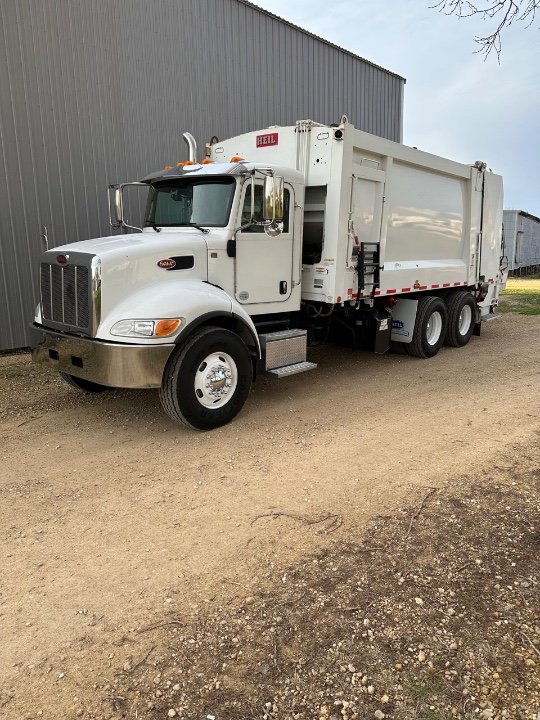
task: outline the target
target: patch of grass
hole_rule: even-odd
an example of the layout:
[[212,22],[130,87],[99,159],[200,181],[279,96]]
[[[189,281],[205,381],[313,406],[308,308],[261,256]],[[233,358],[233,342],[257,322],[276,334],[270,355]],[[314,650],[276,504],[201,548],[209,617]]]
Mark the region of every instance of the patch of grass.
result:
[[507,282],[506,288],[501,294],[498,310],[503,313],[514,312],[526,315],[540,315],[540,276],[532,276],[528,277],[510,278]]
[[465,609],[471,612],[481,613],[485,611],[486,607],[482,597],[476,594],[462,594],[461,601]]
[[443,716],[439,712],[431,710],[432,709],[425,709],[419,717],[420,717],[424,720],[445,720]]
[[30,378],[40,376],[52,375],[51,370],[48,366],[43,364],[23,363],[19,364],[12,364],[0,366],[0,380],[13,380],[23,378]]
[[416,701],[425,701],[439,695],[443,690],[443,686],[439,677],[435,670],[431,670],[424,674],[420,677],[416,676],[412,676],[405,679],[403,683],[403,688],[410,698]]

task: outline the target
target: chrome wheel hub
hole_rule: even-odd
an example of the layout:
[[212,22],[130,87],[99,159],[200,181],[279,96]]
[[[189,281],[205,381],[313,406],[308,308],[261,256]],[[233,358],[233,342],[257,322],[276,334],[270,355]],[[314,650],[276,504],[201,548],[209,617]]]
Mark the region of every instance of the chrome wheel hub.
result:
[[471,324],[472,318],[472,311],[470,305],[465,305],[462,309],[459,316],[458,323],[458,330],[461,335],[466,335],[469,330]]
[[442,331],[443,323],[441,314],[437,311],[430,316],[426,328],[426,339],[428,344],[432,346],[436,344],[440,337]]
[[225,353],[212,353],[201,362],[197,370],[194,381],[194,388],[196,397],[203,406],[210,408],[219,408],[226,404],[234,394],[238,380],[238,373],[235,361],[231,356]]

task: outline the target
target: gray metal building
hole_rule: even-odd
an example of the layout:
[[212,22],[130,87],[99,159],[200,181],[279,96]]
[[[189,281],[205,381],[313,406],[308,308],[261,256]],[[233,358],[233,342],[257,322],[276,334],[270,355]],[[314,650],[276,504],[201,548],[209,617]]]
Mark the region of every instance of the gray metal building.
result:
[[503,210],[503,220],[506,255],[508,259],[509,275],[522,275],[540,271],[540,218],[523,211],[513,210]]
[[0,0],[0,202],[0,351],[27,346],[30,342],[29,327],[38,293],[38,267],[41,250],[40,230],[45,225],[51,246],[112,233],[108,225],[106,184],[137,179],[165,164],[186,158],[181,133],[187,129],[195,135],[202,155],[204,144],[213,134],[221,138],[273,124],[290,125],[298,119],[309,118],[328,123],[337,121],[344,112],[358,128],[395,140],[401,141],[404,79],[300,29],[244,0]]

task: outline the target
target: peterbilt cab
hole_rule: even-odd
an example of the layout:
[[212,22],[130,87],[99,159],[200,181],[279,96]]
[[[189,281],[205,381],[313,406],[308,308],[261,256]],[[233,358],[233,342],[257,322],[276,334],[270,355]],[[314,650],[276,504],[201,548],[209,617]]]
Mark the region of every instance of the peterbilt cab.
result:
[[191,159],[144,178],[136,184],[149,186],[143,228],[128,226],[124,214],[126,184],[110,187],[114,219],[111,224],[125,233],[52,248],[42,256],[40,270],[40,302],[33,327],[43,332],[43,340],[33,353],[34,360],[53,363],[67,383],[86,392],[99,392],[111,388],[158,388],[164,409],[175,420],[199,429],[210,429],[227,422],[238,413],[247,398],[261,353],[261,339],[251,316],[273,316],[300,310],[300,218],[297,210],[303,198],[302,175],[293,169],[251,164],[233,156],[230,162],[195,162],[194,140],[186,133]]

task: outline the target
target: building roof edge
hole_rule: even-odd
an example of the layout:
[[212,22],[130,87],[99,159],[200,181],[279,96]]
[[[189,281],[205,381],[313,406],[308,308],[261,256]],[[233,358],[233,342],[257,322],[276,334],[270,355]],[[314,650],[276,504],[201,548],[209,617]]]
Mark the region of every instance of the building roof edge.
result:
[[540,223],[540,217],[534,215],[523,210],[515,209],[511,208],[507,208],[503,210],[505,211],[503,212],[513,212],[524,217],[527,217],[536,221]]
[[360,56],[351,51],[321,37],[287,20],[248,0],[235,0],[239,3],[249,7],[300,32],[309,37],[325,44],[343,53],[363,62],[396,78],[406,83],[406,79],[400,75]]

